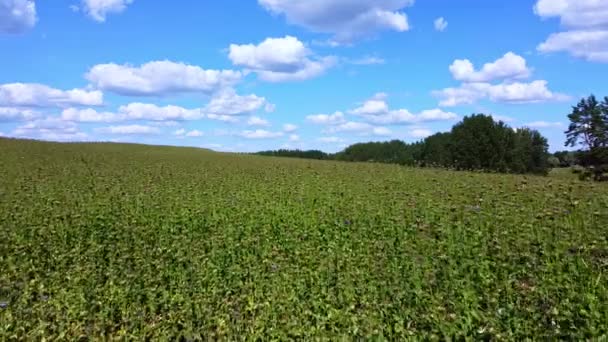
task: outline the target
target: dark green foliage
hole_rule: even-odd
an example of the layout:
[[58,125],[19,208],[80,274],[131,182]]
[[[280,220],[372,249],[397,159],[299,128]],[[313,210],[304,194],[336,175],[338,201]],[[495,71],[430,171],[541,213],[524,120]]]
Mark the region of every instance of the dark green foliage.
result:
[[288,151],[284,150],[261,152],[257,154],[266,155],[322,159],[357,162],[373,162],[397,164],[401,165],[452,168],[460,170],[477,170],[508,173],[529,173],[546,175],[550,168],[548,161],[548,142],[538,131],[527,129],[520,129],[514,130],[502,122],[495,122],[492,117],[481,114],[477,114],[465,118],[447,133],[438,133],[428,137],[422,141],[410,144],[397,140],[385,142],[376,142],[360,143],[349,146],[344,150],[333,155],[325,154],[319,151]]
[[595,96],[591,95],[587,99],[583,98],[577,105],[572,108],[572,112],[568,116],[571,122],[569,128],[566,132],[567,137],[566,146],[572,146],[580,145],[584,148],[580,151],[579,160],[580,164],[587,167],[587,173],[592,173],[595,180],[600,181],[608,179],[604,174],[608,171],[608,96],[602,102],[598,102]]
[[571,167],[577,164],[579,159],[579,153],[575,151],[558,151],[553,154],[553,156],[557,158],[559,161],[559,167]]
[[414,156],[412,151],[406,143],[398,140],[393,140],[388,142],[374,142],[354,144],[348,147],[343,151],[335,155],[335,160],[359,162],[370,162],[391,163],[403,165],[414,165]]
[[308,159],[323,160],[330,159],[330,157],[327,153],[317,150],[295,150],[279,149],[281,150],[267,151],[261,151],[254,154],[265,156],[287,157]]

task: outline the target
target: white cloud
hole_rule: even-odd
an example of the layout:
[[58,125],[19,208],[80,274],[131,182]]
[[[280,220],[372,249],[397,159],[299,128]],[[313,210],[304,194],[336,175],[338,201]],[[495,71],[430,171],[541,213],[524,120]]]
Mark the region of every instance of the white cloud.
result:
[[432,93],[440,99],[440,105],[449,107],[466,104],[472,104],[482,99],[486,98],[494,102],[509,103],[534,103],[554,101],[564,101],[571,98],[567,95],[553,92],[547,88],[547,81],[542,80],[539,80],[528,83],[517,82],[494,85],[487,83],[465,83],[456,88],[448,88],[438,91]]
[[387,95],[383,93],[375,94],[372,99],[365,101],[362,106],[349,112],[355,115],[375,115],[384,114],[389,111],[388,105],[385,100]]
[[28,121],[33,120],[38,118],[42,115],[35,111],[27,109],[10,107],[0,107],[0,122],[11,122]]
[[17,127],[11,134],[11,136],[55,141],[80,141],[89,139],[86,133],[80,131],[77,125],[72,122],[67,122],[59,118],[48,117],[50,118],[33,120]]
[[385,60],[381,58],[372,56],[366,56],[368,57],[364,57],[357,59],[352,60],[348,61],[352,64],[359,65],[376,65],[385,64]]
[[358,133],[361,135],[370,135],[385,136],[393,134],[388,128],[379,126],[375,126],[368,123],[350,121],[345,123],[334,126],[332,126],[322,132],[331,134],[338,133]]
[[608,3],[603,0],[538,0],[534,8],[535,13],[542,18],[559,17],[563,26],[575,28],[580,27],[588,28],[589,27],[599,27],[608,25]]
[[95,65],[85,76],[93,85],[99,89],[127,96],[159,96],[191,92],[198,92],[209,94],[238,83],[242,77],[241,72],[230,70],[206,70],[199,67],[182,63],[178,63],[165,60],[150,62],[137,67],[129,65],[120,65],[112,63]]
[[96,129],[97,132],[106,134],[129,135],[154,135],[160,133],[160,129],[157,127],[141,125],[123,125],[119,126],[113,126],[100,128]]
[[206,114],[205,117],[209,119],[223,122],[230,123],[235,123],[239,122],[239,119],[233,116],[227,115],[210,114]]
[[204,133],[198,130],[193,130],[191,131],[190,131],[185,134],[187,138],[188,137],[200,137],[204,136]]
[[107,15],[111,13],[120,13],[124,11],[128,5],[130,5],[134,0],[82,0],[82,8],[84,12],[94,20],[98,22],[105,22]]
[[290,123],[283,125],[283,131],[289,133],[295,132],[298,128],[299,127],[293,124],[288,124]]
[[457,114],[450,112],[445,112],[439,109],[425,110],[417,114],[414,114],[405,109],[391,110],[386,102],[387,95],[383,93],[378,93],[371,99],[364,102],[362,106],[348,112],[351,114],[361,116],[369,123],[383,125],[410,124],[425,122],[454,120],[458,118]]
[[289,141],[291,142],[295,142],[300,141],[300,136],[296,134],[293,134],[289,136]]
[[0,34],[4,33],[9,34],[20,34],[32,28],[37,22],[35,1],[31,0],[0,0]]
[[178,106],[170,105],[162,107],[154,104],[138,103],[130,103],[130,104],[119,107],[118,111],[120,116],[125,120],[139,120],[162,121],[173,121],[196,120],[204,117],[200,109],[188,109]]
[[200,137],[204,136],[204,133],[198,130],[194,130],[188,131],[186,129],[182,128],[173,132],[173,136],[174,135],[180,138],[187,137]]
[[30,83],[12,83],[8,84],[0,84],[0,106],[13,107],[52,107],[57,106],[61,107],[66,106],[97,106],[103,104],[103,93],[100,91],[89,91],[81,89],[63,90],[56,89],[42,84]]
[[325,125],[336,125],[341,124],[346,122],[345,115],[341,112],[336,112],[333,114],[324,114],[310,115],[306,117],[306,120],[314,124]]
[[304,2],[299,0],[257,0],[261,5],[272,13],[285,15],[288,22],[304,27],[312,31],[332,34],[334,42],[351,42],[359,38],[369,36],[381,31],[388,30],[401,32],[409,30],[407,15],[400,10],[413,4],[413,0],[309,0]]
[[603,62],[608,63],[608,29],[606,30],[576,30],[551,34],[547,40],[538,46],[538,51],[546,53],[551,52],[567,51],[574,56],[596,62]]
[[252,126],[260,126],[267,127],[271,125],[269,121],[260,117],[252,116],[252,118],[251,116],[247,122],[247,125]]
[[532,122],[524,124],[525,127],[536,128],[560,128],[564,127],[564,124],[560,122],[556,122],[538,121],[534,121],[536,122]]
[[419,129],[414,129],[408,132],[410,137],[422,139],[432,135],[434,133],[433,132],[427,129],[417,128]]
[[461,60],[455,60],[449,69],[454,79],[459,81],[468,82],[488,82],[496,80],[511,79],[524,79],[529,77],[531,73],[526,64],[526,60],[522,57],[512,52],[508,52],[502,57],[491,63],[486,63],[480,71],[476,71],[473,64],[467,59]]
[[434,26],[436,31],[443,32],[447,28],[448,24],[448,22],[442,17],[438,17],[434,22]]
[[320,142],[325,143],[340,143],[346,141],[343,139],[338,137],[332,136],[330,137],[323,137],[316,139]]
[[545,53],[564,51],[576,57],[591,61],[608,63],[608,2],[603,0],[538,0],[534,8],[535,13],[542,18],[558,17],[566,31],[551,34],[548,39],[537,47],[537,51]]
[[61,116],[62,120],[69,121],[87,123],[105,123],[121,121],[122,120],[121,116],[108,112],[98,112],[91,108],[82,109],[76,108],[67,108],[62,112]]
[[393,134],[393,132],[389,129],[385,127],[374,127],[372,131],[373,136],[374,135],[381,136],[389,136]]
[[[236,94],[235,90],[231,88],[227,88],[214,95],[211,99],[209,103],[203,110],[207,113],[221,115],[239,115],[251,113],[256,111],[263,107],[270,105],[264,97],[259,97],[253,94],[242,96]],[[274,109],[272,103],[269,107],[264,109]]]
[[259,129],[257,130],[248,130],[244,131],[239,135],[242,137],[248,139],[270,139],[282,137],[285,134],[282,132],[274,132],[265,130],[261,130]]
[[521,83],[517,82],[508,84],[501,84],[488,87],[488,94],[491,101],[498,102],[523,103],[531,103],[551,101],[564,101],[569,99],[569,96],[562,94],[554,93],[547,88],[547,81],[542,80],[538,80],[530,83]]
[[300,81],[313,78],[323,74],[328,69],[336,63],[336,57],[329,57],[315,58],[310,50],[300,41],[296,38],[291,36],[286,36],[283,38],[268,38],[257,45],[250,44],[242,45],[231,44],[229,48],[229,57],[234,65],[240,66],[257,73],[260,79],[271,82]]

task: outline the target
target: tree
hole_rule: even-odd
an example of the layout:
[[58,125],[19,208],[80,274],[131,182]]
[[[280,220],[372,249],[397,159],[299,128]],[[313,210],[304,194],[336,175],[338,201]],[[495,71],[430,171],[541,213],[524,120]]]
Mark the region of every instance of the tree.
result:
[[595,96],[591,95],[587,99],[583,98],[576,106],[572,107],[572,111],[568,116],[570,122],[569,129],[565,132],[567,136],[566,146],[574,147],[578,144],[582,146],[583,150],[580,157],[581,164],[586,167],[593,173],[596,180],[602,180],[604,172],[608,171],[608,96],[600,104]]

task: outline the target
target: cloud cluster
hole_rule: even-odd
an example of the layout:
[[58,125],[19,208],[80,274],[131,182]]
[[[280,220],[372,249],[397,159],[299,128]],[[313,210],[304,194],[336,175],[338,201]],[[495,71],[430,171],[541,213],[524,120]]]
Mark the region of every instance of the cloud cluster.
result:
[[[412,113],[406,109],[391,109],[387,102],[388,95],[384,93],[378,93],[364,102],[358,107],[346,112],[354,119],[348,119],[344,112],[336,112],[333,114],[320,114],[310,115],[306,117],[307,122],[326,127],[321,131],[326,134],[353,133],[363,136],[377,136],[384,137],[393,136],[394,132],[387,126],[406,125],[417,125],[431,122],[444,121],[453,121],[457,119],[458,115],[438,109],[425,110],[418,113]],[[427,136],[433,133],[421,127],[414,126],[409,132],[409,136],[417,138]],[[323,139],[323,142],[340,142],[336,139]],[[361,121],[354,121],[355,118]]]
[[537,50],[545,53],[565,51],[576,57],[591,61],[608,63],[608,1],[600,0],[538,0],[534,7],[534,12],[543,19],[556,17],[560,19],[561,25],[567,30],[551,34],[546,41],[537,46]]
[[438,17],[434,22],[434,26],[435,30],[441,32],[445,31],[448,25],[448,22],[442,17]]
[[229,48],[229,58],[234,65],[242,67],[249,71],[255,72],[259,78],[265,81],[272,82],[300,81],[310,79],[323,74],[328,69],[335,65],[337,59],[331,56],[325,57],[315,57],[312,53],[301,41],[294,37],[290,36],[286,36],[282,38],[268,38],[257,45],[251,44],[239,45],[235,44],[231,44]]
[[124,11],[134,0],[82,0],[81,8],[89,17],[98,22],[105,22],[107,15],[113,13],[120,13]]
[[387,96],[383,93],[379,93],[372,98],[366,101],[359,107],[348,112],[361,117],[368,123],[379,125],[406,125],[437,121],[448,121],[457,119],[458,117],[455,113],[442,111],[441,109],[436,109],[426,110],[415,114],[405,109],[390,110],[386,100]]
[[98,89],[126,96],[163,96],[196,92],[206,94],[211,94],[220,90],[234,85],[242,79],[242,72],[230,70],[207,70],[197,66],[165,60],[163,61],[154,61],[138,66],[113,64],[113,63],[96,65],[91,68],[85,77]]
[[56,89],[45,85],[33,83],[10,83],[8,84],[0,84],[0,106],[5,107],[54,107],[77,106],[98,106],[103,104],[103,93],[100,91],[79,89],[65,90]]
[[[502,57],[493,62],[485,64],[480,70],[476,70],[473,64],[468,59],[456,60],[450,65],[449,69],[454,79],[463,82],[459,87],[449,87],[432,93],[440,99],[440,106],[454,106],[468,104],[473,104],[482,99],[488,99],[493,102],[510,103],[534,103],[552,101],[560,101],[570,99],[567,95],[556,93],[548,89],[546,80],[536,80],[528,83],[515,81],[529,78],[533,72],[528,67],[524,58],[509,51]],[[493,81],[499,81],[502,83],[492,84]]]
[[372,35],[385,30],[401,32],[409,30],[409,25],[407,15],[401,11],[406,7],[413,5],[414,0],[377,0],[373,1],[365,0],[310,0],[306,1],[294,0],[258,0],[259,4],[273,14],[284,15],[289,23],[303,27],[314,32],[333,34],[333,41],[337,43],[348,43],[358,39]]
[[0,34],[19,34],[23,33],[34,26],[37,20],[35,2],[32,0],[0,0]]

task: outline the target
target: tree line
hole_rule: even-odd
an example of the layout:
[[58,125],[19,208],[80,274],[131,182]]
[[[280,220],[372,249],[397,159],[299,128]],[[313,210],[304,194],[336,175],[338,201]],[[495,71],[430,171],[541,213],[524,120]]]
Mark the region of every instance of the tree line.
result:
[[259,152],[260,155],[304,158],[359,162],[374,162],[426,167],[440,167],[461,170],[479,170],[512,173],[527,173],[546,174],[550,168],[548,161],[548,141],[537,131],[526,128],[513,129],[501,121],[496,121],[490,116],[482,114],[475,114],[466,117],[449,132],[436,134],[414,143],[408,143],[398,140],[354,144],[335,154],[328,154],[321,151],[280,150]]

